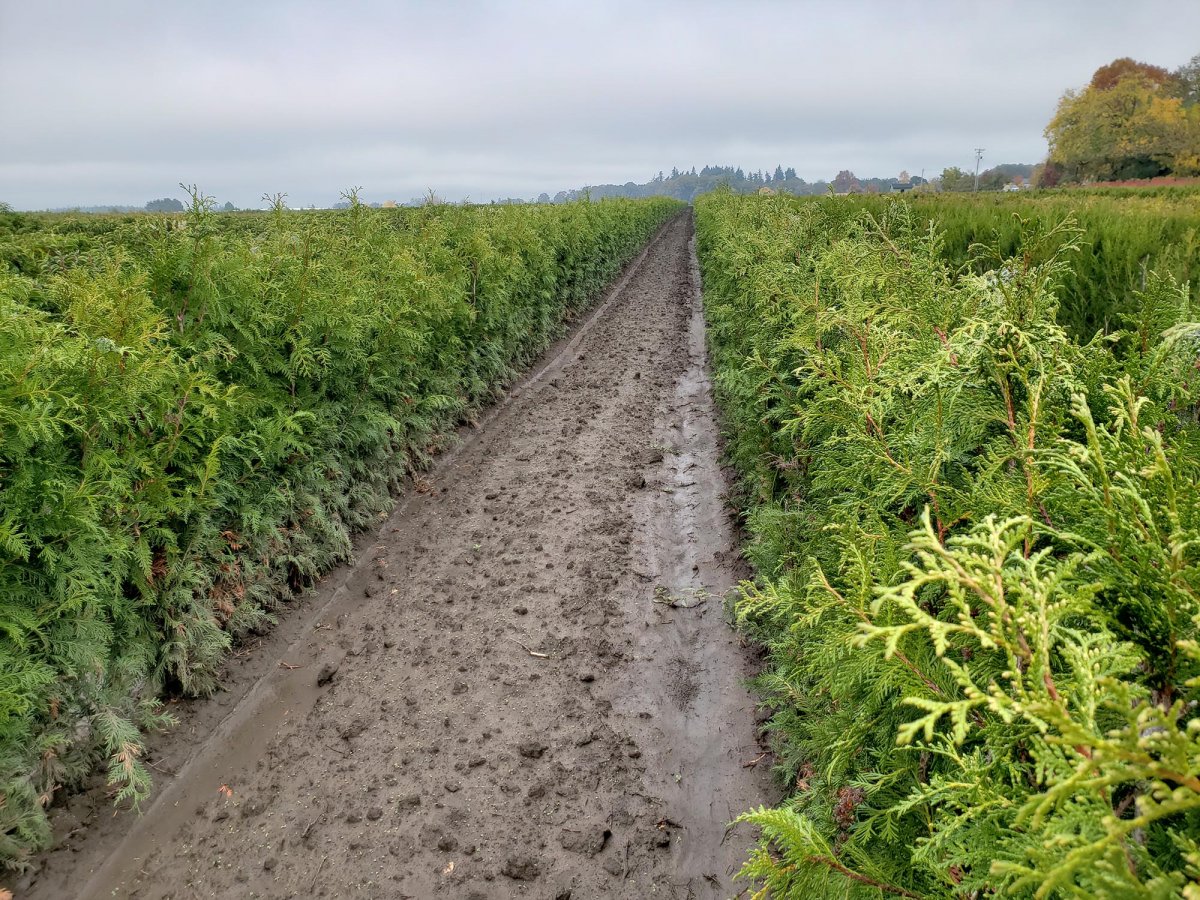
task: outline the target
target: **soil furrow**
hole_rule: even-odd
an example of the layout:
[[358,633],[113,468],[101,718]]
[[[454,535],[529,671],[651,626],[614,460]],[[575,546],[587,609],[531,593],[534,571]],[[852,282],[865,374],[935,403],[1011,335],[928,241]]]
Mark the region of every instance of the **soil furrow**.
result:
[[690,214],[674,220],[574,337],[560,345],[469,443],[426,476],[361,551],[359,563],[321,588],[307,626],[265,648],[271,670],[202,741],[184,770],[103,862],[99,844],[70,860],[51,856],[34,894],[149,898],[252,897],[726,897],[739,892],[730,877],[744,858],[750,835],[726,826],[738,813],[770,799],[767,766],[760,762],[752,701],[742,684],[752,660],[724,620],[723,596],[743,573],[727,511],[708,384]]

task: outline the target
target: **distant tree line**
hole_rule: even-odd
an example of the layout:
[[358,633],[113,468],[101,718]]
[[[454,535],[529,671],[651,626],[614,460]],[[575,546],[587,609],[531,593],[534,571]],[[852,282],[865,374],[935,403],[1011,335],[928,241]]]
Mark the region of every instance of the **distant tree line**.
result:
[[[979,172],[978,191],[999,191],[1009,186],[1022,187],[1029,186],[1037,168],[1030,164],[1001,164]],[[965,192],[975,190],[975,176],[973,171],[965,171],[956,166],[944,169],[939,179],[938,186],[940,190],[950,192]]]
[[[142,206],[119,204],[47,208],[46,212],[64,213],[68,212],[90,214],[123,214],[141,212],[156,212],[183,213],[188,209],[183,202],[174,198],[159,198],[147,202]],[[226,212],[237,211],[237,207],[229,201],[217,208],[221,211]]]
[[[821,179],[810,182],[798,176],[795,168],[777,165],[774,170],[745,171],[742,167],[707,165],[698,170],[694,167],[686,171],[673,168],[669,174],[660,171],[646,183],[601,184],[570,191],[561,191],[552,198],[546,194],[540,195],[537,202],[566,202],[588,196],[592,198],[667,196],[690,202],[696,197],[724,185],[741,194],[754,193],[764,189],[798,195],[828,193],[832,184],[837,192],[864,192],[877,193],[895,191],[901,184],[900,177],[859,179],[847,171],[839,174],[832,182]],[[927,184],[926,179],[915,177],[904,183],[905,187]]]
[[[147,202],[144,207],[146,212],[164,212],[181,213],[186,211],[187,207],[179,200],[175,198],[162,198]],[[229,213],[238,210],[232,203],[227,201],[219,210]]]
[[185,211],[184,204],[179,200],[175,198],[162,198],[149,201],[145,205],[146,212],[174,212],[181,213]]

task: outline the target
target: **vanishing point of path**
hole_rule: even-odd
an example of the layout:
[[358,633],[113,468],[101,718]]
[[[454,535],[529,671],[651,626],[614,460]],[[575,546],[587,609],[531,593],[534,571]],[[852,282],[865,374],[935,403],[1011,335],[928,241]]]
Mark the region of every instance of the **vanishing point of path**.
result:
[[[113,834],[52,854],[29,894],[34,897],[260,898],[731,897],[743,888],[731,878],[745,857],[750,831],[726,826],[739,813],[766,801],[772,789],[756,738],[754,707],[744,685],[751,659],[724,619],[722,598],[743,574],[728,516],[708,382],[690,214],[671,222],[571,338],[559,343],[465,443],[422,478],[360,551],[358,565],[333,573],[295,621],[259,649],[258,676],[224,707],[184,721],[168,753],[156,758],[161,793],[140,819],[123,818]],[[92,832],[110,826],[102,808]]]

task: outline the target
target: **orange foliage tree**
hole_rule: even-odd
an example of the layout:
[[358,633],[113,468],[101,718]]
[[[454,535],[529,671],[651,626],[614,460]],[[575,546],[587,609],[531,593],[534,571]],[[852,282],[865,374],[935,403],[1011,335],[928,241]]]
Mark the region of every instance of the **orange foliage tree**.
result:
[[1086,88],[1066,91],[1045,133],[1050,147],[1049,160],[1068,181],[1104,181],[1118,179],[1200,174],[1200,108],[1189,95],[1186,66],[1175,72],[1124,57],[1099,68]]

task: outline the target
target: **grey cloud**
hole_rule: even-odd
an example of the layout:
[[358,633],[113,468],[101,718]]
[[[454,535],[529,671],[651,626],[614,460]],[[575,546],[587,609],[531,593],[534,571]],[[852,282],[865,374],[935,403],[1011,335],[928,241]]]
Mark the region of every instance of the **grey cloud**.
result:
[[0,199],[21,207],[130,202],[176,192],[176,181],[194,181],[221,199],[254,206],[263,191],[286,190],[295,205],[326,204],[349,184],[362,184],[371,199],[407,199],[432,189],[447,197],[527,196],[588,183],[642,181],[657,170],[719,162],[754,168],[792,165],[806,178],[830,177],[841,167],[872,175],[970,164],[972,146],[988,147],[985,161],[1035,161],[1045,153],[1042,130],[1063,90],[1086,82],[1095,67],[1123,54],[1174,67],[1199,51],[1200,3],[1152,0],[1142,3],[753,2],[325,3],[39,2],[0,1]]

